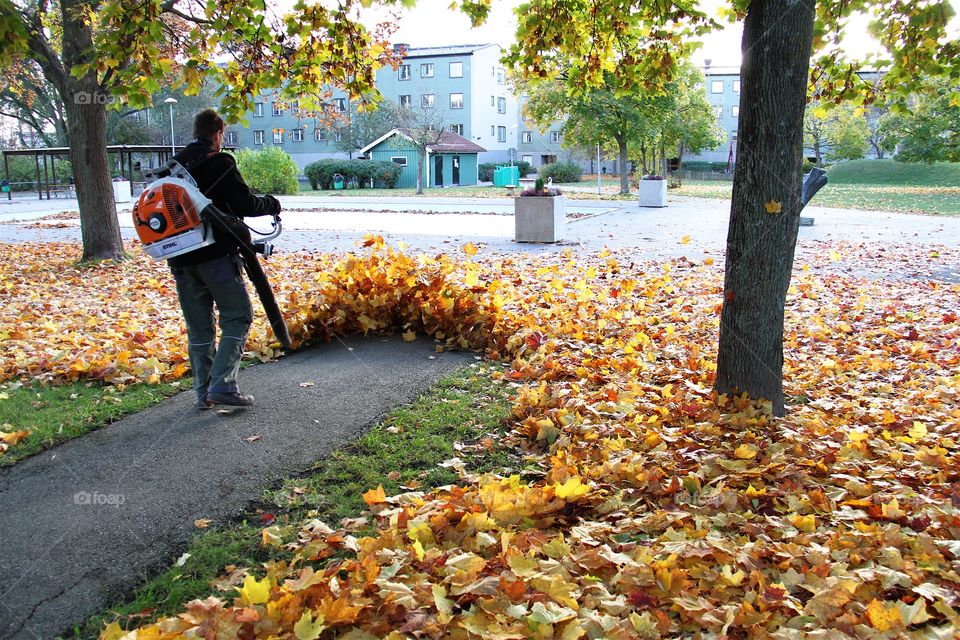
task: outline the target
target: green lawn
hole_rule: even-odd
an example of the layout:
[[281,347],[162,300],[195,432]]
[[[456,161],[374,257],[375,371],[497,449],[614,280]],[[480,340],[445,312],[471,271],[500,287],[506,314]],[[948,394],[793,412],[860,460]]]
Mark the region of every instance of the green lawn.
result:
[[[888,160],[863,160],[841,163],[828,170],[829,183],[812,199],[811,204],[831,207],[946,215],[960,215],[960,163],[940,163],[932,165],[919,165],[899,163]],[[676,195],[729,200],[731,196],[732,182],[684,180],[682,188],[671,190],[671,194]]]

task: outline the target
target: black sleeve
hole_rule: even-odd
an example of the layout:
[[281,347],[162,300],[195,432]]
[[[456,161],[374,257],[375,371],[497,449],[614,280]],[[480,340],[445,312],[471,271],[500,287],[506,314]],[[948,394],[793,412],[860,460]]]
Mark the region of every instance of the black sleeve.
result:
[[220,176],[217,181],[211,199],[222,203],[227,212],[239,217],[251,217],[267,215],[275,215],[280,213],[280,205],[276,198],[269,196],[258,196],[254,194],[244,180],[236,166],[235,160],[231,155],[223,153],[218,155],[218,172]]

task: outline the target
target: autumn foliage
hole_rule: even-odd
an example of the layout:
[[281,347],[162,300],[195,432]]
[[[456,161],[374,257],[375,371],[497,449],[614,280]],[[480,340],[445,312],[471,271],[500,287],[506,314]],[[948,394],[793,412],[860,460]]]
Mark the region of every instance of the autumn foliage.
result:
[[[509,363],[503,379],[518,386],[508,445],[527,455],[523,471],[510,477],[465,475],[459,485],[390,497],[376,487],[363,496],[378,521],[376,537],[358,537],[343,523],[304,522],[297,530],[264,529],[263,544],[289,545],[290,561],[235,573],[233,593],[190,603],[180,615],[126,634],[118,622],[105,629],[103,638],[523,638],[794,637],[829,630],[829,637],[953,638],[960,623],[960,325],[956,319],[960,288],[931,281],[908,283],[822,275],[819,263],[797,271],[789,296],[786,334],[788,418],[771,419],[762,404],[711,393],[723,273],[711,263],[632,264],[625,254],[484,257],[468,244],[465,258],[407,256],[373,239],[355,256],[296,254],[273,257],[268,265],[294,336],[301,342],[352,331],[423,332],[451,346],[478,349]],[[186,370],[182,330],[168,273],[143,258],[87,271],[71,265],[74,247],[33,245],[33,260],[21,263],[23,248],[0,244],[0,287],[6,300],[0,321],[3,377],[94,378],[117,383],[175,378]],[[260,318],[247,346],[261,358],[276,356],[268,325]]]

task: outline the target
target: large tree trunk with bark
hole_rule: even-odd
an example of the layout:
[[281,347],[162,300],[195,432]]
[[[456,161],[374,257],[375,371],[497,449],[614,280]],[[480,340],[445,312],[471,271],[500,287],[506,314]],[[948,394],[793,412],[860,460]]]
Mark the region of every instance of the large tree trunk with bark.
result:
[[784,398],[782,386],[784,309],[792,268],[799,223],[803,141],[803,122],[814,21],[814,0],[755,0],[750,3],[744,25],[737,155],[727,245],[723,309],[721,320],[716,390],[721,393],[746,393],[753,398],[770,400],[775,416],[784,414]]
[[83,259],[120,259],[124,254],[111,183],[107,150],[107,122],[106,101],[110,96],[99,84],[94,74],[90,73],[79,79],[72,77],[69,72],[75,65],[86,62],[93,43],[91,27],[85,22],[84,3],[77,0],[62,0],[63,43],[63,68],[65,75],[53,80],[59,91],[65,106],[71,160],[80,213]]
[[106,141],[107,115],[105,106],[95,101],[91,103],[67,105],[71,163],[80,212],[83,259],[121,259],[123,254],[123,249],[110,175]]

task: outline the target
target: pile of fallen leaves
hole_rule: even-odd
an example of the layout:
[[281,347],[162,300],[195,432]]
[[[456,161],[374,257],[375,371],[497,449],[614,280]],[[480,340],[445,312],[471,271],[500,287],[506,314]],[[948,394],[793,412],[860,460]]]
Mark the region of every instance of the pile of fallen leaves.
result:
[[[379,527],[376,537],[357,537],[346,523],[305,522],[296,530],[264,529],[264,544],[286,544],[290,560],[233,574],[230,594],[190,603],[182,614],[127,633],[115,622],[104,631],[103,638],[451,638],[862,637],[954,638],[960,625],[960,363],[959,287],[935,282],[891,283],[798,271],[788,297],[785,344],[788,417],[771,419],[761,404],[712,394],[723,272],[711,263],[631,264],[628,254],[468,259],[409,257],[374,242],[366,253],[338,258],[297,254],[269,263],[294,334],[301,342],[329,332],[384,329],[426,333],[450,345],[478,347],[511,364],[503,377],[519,386],[508,445],[526,453],[523,472],[509,477],[464,475],[459,485],[389,497],[378,487],[364,495]],[[105,379],[142,378],[143,359],[154,357],[157,377],[172,376],[184,359],[181,335],[165,319],[178,316],[167,275],[139,259],[98,272],[70,272],[66,260],[47,253],[47,263],[13,284],[6,255],[0,287],[31,317],[30,323],[0,322],[5,346],[15,339],[21,354],[3,365],[4,374],[91,375]],[[30,278],[56,288],[45,274],[61,271],[75,282],[69,312],[46,315],[47,327],[36,328],[42,311],[68,306],[48,291],[23,299]],[[102,349],[93,351],[80,336],[98,292],[119,305],[84,330]],[[39,330],[46,339],[71,334],[40,362],[26,335]],[[124,336],[127,368],[110,364],[108,335]],[[270,331],[259,321],[250,346],[261,355],[271,356]],[[85,371],[72,367],[71,347],[84,351]],[[128,340],[130,327],[139,327],[143,340]],[[155,319],[137,310],[138,302],[152,309]],[[162,358],[143,345],[157,342]],[[136,280],[142,288],[121,293]]]

